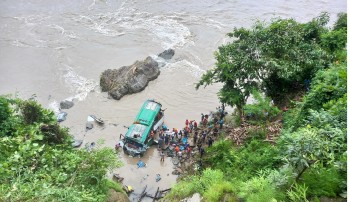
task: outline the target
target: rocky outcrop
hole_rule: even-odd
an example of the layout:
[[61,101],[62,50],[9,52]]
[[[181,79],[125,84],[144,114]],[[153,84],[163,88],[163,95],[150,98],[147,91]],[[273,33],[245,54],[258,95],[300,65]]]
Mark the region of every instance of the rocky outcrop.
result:
[[63,109],[68,109],[74,106],[74,105],[73,101],[65,100],[63,101],[61,101],[60,104],[60,108]]
[[170,49],[166,50],[163,52],[159,54],[158,53],[158,57],[160,57],[166,60],[168,60],[172,58],[175,53],[173,49]]
[[185,202],[200,202],[201,201],[201,197],[199,193],[194,193],[196,194],[193,194],[191,198],[186,198],[180,201]]
[[[110,69],[106,70],[101,74],[100,81],[100,85],[103,92],[107,92],[113,98],[118,100],[122,98],[124,95],[129,94],[136,93],[141,91],[147,86],[149,81],[156,79],[160,73],[158,62],[151,58],[152,57],[148,57],[143,61],[137,61],[132,65],[128,66],[124,66],[118,69]],[[164,54],[164,57],[171,58],[173,54],[173,52],[171,56],[171,50],[170,53]],[[163,51],[160,55],[164,53]]]
[[109,202],[128,202],[130,201],[126,195],[120,192],[116,192],[115,190],[111,189],[110,189],[108,193],[108,197],[106,201]]

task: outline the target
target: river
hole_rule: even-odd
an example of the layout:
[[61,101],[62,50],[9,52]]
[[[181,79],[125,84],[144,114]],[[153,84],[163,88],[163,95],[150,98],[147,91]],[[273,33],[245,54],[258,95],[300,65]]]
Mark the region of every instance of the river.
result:
[[[225,35],[236,27],[249,27],[257,20],[268,20],[277,17],[291,17],[304,23],[324,11],[330,12],[331,24],[335,21],[337,13],[346,11],[346,0],[297,0],[293,1],[283,0],[254,1],[232,0],[146,0],[142,1],[114,0],[50,0],[23,0],[9,1],[5,0],[0,2],[0,94],[13,94],[26,99],[34,95],[43,106],[58,111],[59,101],[66,99],[73,99],[76,105],[68,111],[67,120],[61,125],[69,127],[72,134],[79,139],[84,139],[84,143],[93,142],[103,139],[106,146],[113,147],[119,138],[119,134],[127,132],[125,127],[131,124],[143,102],[149,98],[155,99],[164,105],[166,117],[166,124],[170,127],[183,128],[185,119],[199,119],[201,113],[215,109],[219,104],[216,94],[221,85],[209,86],[196,91],[194,85],[203,73],[215,65],[214,52],[222,44],[231,40]],[[107,93],[101,93],[98,85],[100,74],[106,69],[130,65],[137,60],[143,60],[149,55],[154,56],[168,48],[174,48],[175,57],[162,68],[160,76],[149,84],[145,90],[139,93],[125,96],[119,101],[108,99]],[[147,168],[137,169],[136,163],[138,159],[131,158],[123,154],[119,154],[125,166],[117,170],[125,179],[125,183],[134,187],[136,192],[140,192],[144,185],[148,184],[151,192],[159,186],[164,189],[175,183],[176,176],[171,175],[172,167],[169,159],[160,165],[157,150],[151,149],[143,159],[148,164]],[[85,124],[88,114],[94,114],[105,120],[106,124],[102,127],[95,125],[94,129],[85,132]],[[155,182],[156,173],[161,174],[162,180]],[[141,179],[148,174],[148,178],[141,183]]]

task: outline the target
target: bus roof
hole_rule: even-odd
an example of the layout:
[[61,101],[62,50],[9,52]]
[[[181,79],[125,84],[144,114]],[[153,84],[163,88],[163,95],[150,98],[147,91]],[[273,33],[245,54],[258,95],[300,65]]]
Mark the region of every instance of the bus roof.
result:
[[144,125],[151,126],[157,115],[161,109],[161,104],[152,100],[146,100],[140,110],[136,118],[135,122],[138,122]]
[[136,142],[144,144],[147,138],[147,136],[152,128],[152,125],[157,115],[161,109],[161,104],[152,100],[146,100],[140,110],[135,120],[134,124],[131,125],[128,130],[125,136],[130,139]]

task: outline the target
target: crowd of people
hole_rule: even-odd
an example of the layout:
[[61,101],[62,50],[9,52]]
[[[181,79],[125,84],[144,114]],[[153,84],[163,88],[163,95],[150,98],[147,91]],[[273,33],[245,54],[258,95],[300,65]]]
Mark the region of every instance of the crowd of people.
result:
[[175,154],[174,155],[180,158],[185,154],[188,158],[192,153],[197,151],[199,153],[199,157],[202,158],[205,153],[205,147],[211,147],[219,135],[219,131],[223,129],[224,120],[223,120],[226,114],[224,106],[219,106],[216,113],[205,114],[201,113],[201,119],[199,123],[195,120],[186,119],[184,123],[184,127],[179,130],[176,128],[168,129],[166,125],[163,125],[162,128],[155,132],[159,134],[158,145],[158,150],[160,151],[161,161],[164,161],[165,151],[168,150],[173,150]]

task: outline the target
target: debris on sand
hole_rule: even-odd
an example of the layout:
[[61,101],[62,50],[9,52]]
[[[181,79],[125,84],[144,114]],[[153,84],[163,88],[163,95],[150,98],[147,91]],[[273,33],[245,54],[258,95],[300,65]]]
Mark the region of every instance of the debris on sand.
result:
[[72,144],[73,147],[80,147],[83,142],[83,140],[74,140]]
[[[91,120],[92,119],[93,120],[100,124],[104,124],[104,121],[100,118],[99,118],[94,115],[89,115],[88,118],[88,120]],[[90,117],[91,119],[89,119]]]
[[60,122],[67,120],[66,119],[67,113],[65,112],[60,112],[57,116],[57,121]]

